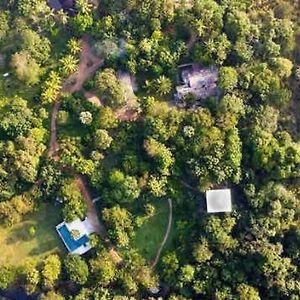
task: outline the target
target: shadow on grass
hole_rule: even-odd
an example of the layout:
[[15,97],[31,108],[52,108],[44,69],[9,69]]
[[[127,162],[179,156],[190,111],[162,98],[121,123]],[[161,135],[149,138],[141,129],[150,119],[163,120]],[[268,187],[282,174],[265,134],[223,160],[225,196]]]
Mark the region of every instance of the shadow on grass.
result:
[[25,224],[21,227],[18,227],[11,230],[10,233],[9,237],[6,239],[6,243],[9,245],[14,244],[21,241],[24,242],[29,241],[34,238],[34,237],[29,234],[29,230],[32,225],[30,224]]

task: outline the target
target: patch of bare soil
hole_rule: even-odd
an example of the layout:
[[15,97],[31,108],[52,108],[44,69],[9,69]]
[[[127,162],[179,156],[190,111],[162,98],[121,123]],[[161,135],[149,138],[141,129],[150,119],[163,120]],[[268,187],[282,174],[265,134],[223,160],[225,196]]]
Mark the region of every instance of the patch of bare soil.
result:
[[103,59],[100,58],[95,55],[94,54],[89,43],[89,38],[86,34],[82,39],[82,49],[80,57],[80,61],[78,71],[70,76],[66,81],[62,88],[62,92],[71,93],[82,90],[83,88],[83,83],[93,75],[103,63]]
[[89,102],[98,107],[101,107],[103,104],[99,97],[96,94],[89,91],[84,90],[83,93],[88,102]]

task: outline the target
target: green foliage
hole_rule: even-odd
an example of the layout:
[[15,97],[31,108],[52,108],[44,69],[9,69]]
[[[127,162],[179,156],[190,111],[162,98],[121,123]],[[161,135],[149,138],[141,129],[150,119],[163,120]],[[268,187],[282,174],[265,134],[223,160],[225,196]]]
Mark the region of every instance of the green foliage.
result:
[[47,103],[52,103],[56,101],[58,96],[61,89],[61,79],[58,73],[54,71],[51,71],[48,78],[47,79],[44,84],[42,90],[41,99],[42,103],[46,104]]
[[60,294],[53,291],[48,291],[48,292],[41,294],[39,300],[50,300],[48,299],[55,300],[64,300],[65,298]]
[[1,266],[0,271],[0,287],[1,289],[5,289],[9,287],[12,284],[16,277],[16,271],[13,267],[9,266]]
[[81,192],[78,186],[74,180],[66,180],[63,185],[60,192],[61,196],[62,197],[64,201],[64,205],[63,212],[65,218],[68,222],[72,221],[77,218],[82,219],[85,217],[86,212],[87,208]]
[[220,68],[219,77],[219,85],[225,93],[233,90],[237,85],[238,81],[238,75],[236,69],[235,69],[231,67],[222,67]]
[[161,75],[156,79],[152,81],[146,81],[146,87],[150,89],[149,90],[161,96],[163,96],[170,93],[172,88],[172,81],[168,78],[163,75]]
[[238,286],[237,290],[239,294],[239,299],[244,300],[248,299],[255,300],[260,300],[259,294],[257,290],[253,287],[245,284],[242,284]]
[[271,60],[271,63],[274,67],[276,71],[276,72],[280,77],[287,78],[291,76],[293,67],[293,62],[288,59],[283,57],[279,57]]
[[193,255],[198,263],[202,263],[208,261],[212,258],[213,254],[210,250],[208,245],[208,241],[205,239],[201,239],[201,241],[194,246],[194,248]]
[[160,143],[154,139],[150,138],[149,140],[146,140],[144,146],[147,153],[150,157],[154,159],[158,166],[158,171],[163,175],[169,175],[170,171],[170,167],[174,164],[174,159],[171,152],[166,146],[161,143]]
[[86,32],[93,24],[93,18],[90,13],[85,14],[81,13],[79,13],[72,19],[72,23],[73,29],[74,30],[76,34],[82,34]]
[[47,38],[40,35],[37,32],[30,29],[26,29],[20,32],[20,40],[16,40],[20,45],[21,49],[28,52],[33,59],[35,59],[38,64],[43,63],[49,59],[51,49],[50,42]]
[[[67,77],[78,70],[78,66],[79,60],[74,56],[70,54],[68,54],[60,59],[59,61],[61,65],[61,68],[60,68],[63,75]],[[78,50],[76,48],[71,50],[73,51],[73,52]],[[74,48],[74,45],[73,46]]]
[[58,255],[53,254],[47,257],[44,262],[41,273],[44,287],[48,288],[52,288],[54,286],[58,279],[60,275],[61,271],[61,263],[60,259]]
[[[164,0],[102,1],[97,9],[86,0],[75,1],[74,13],[51,10],[46,0],[9,0],[0,2],[0,96],[0,222],[0,251],[0,288],[4,289],[21,285],[30,294],[38,293],[40,299],[138,299],[149,296],[152,289],[162,282],[170,299],[215,299],[222,300],[245,299],[299,299],[299,189],[297,185],[300,169],[300,147],[297,139],[299,59],[297,6],[293,1],[209,0],[180,1]],[[95,205],[104,225],[100,224],[101,236],[90,240],[93,250],[83,257],[70,254],[63,258],[62,243],[54,229],[61,221],[61,211],[67,221],[86,217],[87,209],[80,187],[76,174],[83,174],[92,186],[92,195],[100,199]],[[176,86],[178,66],[189,62],[218,67],[220,95],[199,101],[187,95],[184,110],[160,98],[171,98],[172,89]],[[225,214],[206,214],[204,193],[207,189],[226,187],[232,188],[233,212]],[[168,223],[167,196],[172,199],[174,213],[171,232],[155,270],[150,266],[163,238]],[[134,94],[141,110],[137,115],[132,109],[132,97],[119,78],[119,71],[136,75],[137,89]],[[50,132],[50,105],[61,100],[61,109],[57,116],[58,130]],[[59,94],[68,90],[67,78],[78,71],[77,83],[78,93],[64,97]],[[58,135],[59,150],[52,160],[47,158],[47,146],[54,132]],[[104,60],[105,68],[94,77],[90,47],[93,54]],[[98,94],[104,106],[96,106],[85,100],[86,91]],[[37,202],[58,198],[64,202],[51,207]],[[83,56],[86,60],[86,70],[77,67]],[[114,250],[121,254],[122,262],[117,264]],[[152,97],[144,97],[145,92],[159,96],[159,102]],[[63,283],[66,279],[74,284],[66,287]],[[10,262],[21,268],[9,267]]]
[[114,108],[120,106],[124,104],[126,100],[126,94],[125,90],[120,83],[120,82],[117,78],[115,71],[112,69],[105,69],[99,74],[98,81],[98,88],[101,95],[107,102],[110,107]]
[[107,130],[102,129],[98,129],[95,133],[94,139],[95,147],[100,150],[104,150],[110,147],[112,140],[113,140],[112,137],[110,137],[107,131]]
[[31,58],[30,54],[29,53],[25,51],[15,53],[12,57],[12,59],[11,64],[15,71],[17,77],[26,84],[29,85],[35,84],[39,81],[40,69],[39,65],[36,63],[35,59]]
[[116,273],[116,266],[114,262],[112,260],[110,256],[106,251],[101,251],[95,259],[90,260],[90,266],[92,275],[95,277],[97,283],[101,285],[102,286],[107,286],[110,282],[114,280]]
[[40,273],[39,271],[33,263],[27,262],[22,269],[21,273],[25,278],[25,287],[27,292],[30,293],[34,292],[36,288],[40,281]]
[[110,230],[109,229],[109,234],[117,244],[119,246],[127,246],[129,243],[129,238],[133,231],[132,218],[131,214],[124,208],[120,208],[118,205],[111,208],[105,208],[102,213],[103,215],[103,219],[107,225]]
[[125,176],[121,171],[117,170],[113,170],[110,174],[108,180],[109,188],[106,192],[105,197],[108,202],[113,203],[130,203],[134,201],[139,197],[140,193],[140,188],[137,179],[134,177],[129,175]]
[[9,12],[7,11],[1,11],[0,14],[0,44],[2,44],[5,38],[8,34],[9,30]]
[[76,283],[83,285],[87,282],[89,273],[88,265],[86,263],[80,256],[74,254],[70,254],[65,258],[64,263],[64,265],[68,275],[70,279]]

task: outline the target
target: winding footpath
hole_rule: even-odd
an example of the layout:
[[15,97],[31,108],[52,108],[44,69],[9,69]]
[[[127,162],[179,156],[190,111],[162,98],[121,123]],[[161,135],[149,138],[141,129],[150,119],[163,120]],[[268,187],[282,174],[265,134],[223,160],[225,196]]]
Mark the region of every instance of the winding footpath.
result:
[[[88,36],[85,35],[82,39],[82,50],[80,56],[80,61],[78,71],[70,76],[63,85],[61,93],[72,93],[83,90],[83,83],[93,75],[99,68],[102,65],[103,61],[95,56],[92,52],[88,40]],[[87,205],[87,216],[94,228],[94,230],[102,239],[110,254],[113,261],[117,264],[122,263],[122,259],[117,252],[108,237],[108,235],[104,225],[99,221],[97,210],[93,202],[85,177],[83,175],[75,174],[75,180],[84,198]],[[48,152],[48,156],[56,161],[59,161],[59,145],[57,137],[57,117],[60,106],[59,98],[54,104],[51,117],[51,131],[50,142]]]
[[164,236],[163,240],[161,243],[156,255],[155,259],[152,264],[152,268],[155,268],[159,261],[161,254],[162,251],[166,243],[170,233],[172,225],[173,215],[173,210],[172,201],[169,197],[168,201],[169,209],[169,217],[168,222],[167,229]]

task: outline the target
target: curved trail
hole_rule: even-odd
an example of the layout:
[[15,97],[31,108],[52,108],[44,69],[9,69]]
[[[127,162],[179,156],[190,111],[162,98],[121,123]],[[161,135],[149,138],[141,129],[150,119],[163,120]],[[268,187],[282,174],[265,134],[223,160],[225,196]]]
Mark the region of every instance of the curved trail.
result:
[[164,236],[163,240],[158,250],[154,261],[152,264],[152,268],[156,268],[155,267],[159,261],[163,247],[164,247],[170,233],[172,224],[173,216],[173,210],[172,201],[169,197],[168,201],[169,207],[169,217],[167,229]]
[[[78,71],[70,76],[63,85],[61,92],[64,93],[73,93],[82,90],[84,81],[91,77],[98,69],[102,65],[103,61],[95,56],[92,52],[88,40],[88,36],[84,36],[82,39],[82,50],[80,56],[80,61]],[[75,180],[84,198],[87,205],[87,216],[93,226],[96,233],[100,235],[105,244],[108,249],[112,259],[116,264],[120,264],[122,262],[122,258],[117,253],[108,237],[108,235],[104,225],[99,221],[97,209],[94,204],[85,179],[83,175],[75,174]],[[57,138],[57,117],[60,106],[59,98],[54,104],[51,117],[51,131],[50,142],[48,152],[48,156],[57,161],[59,160],[59,144]]]

